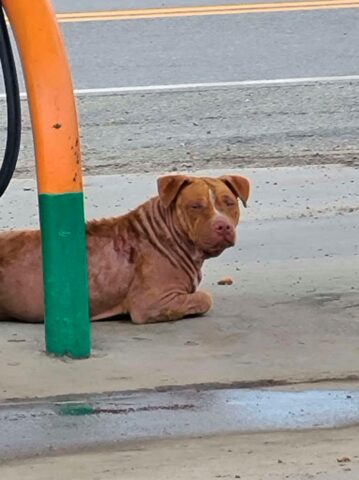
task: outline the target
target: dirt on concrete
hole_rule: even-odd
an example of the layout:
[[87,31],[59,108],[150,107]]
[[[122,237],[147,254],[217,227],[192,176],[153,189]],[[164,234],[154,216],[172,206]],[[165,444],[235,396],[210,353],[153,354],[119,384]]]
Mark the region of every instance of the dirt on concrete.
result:
[[211,480],[219,479],[230,480],[234,479],[251,480],[357,480],[359,476],[359,429],[356,427],[342,430],[321,430],[302,432],[281,432],[261,434],[251,434],[146,442],[139,442],[104,451],[94,451],[65,456],[34,458],[27,460],[17,460],[0,464],[0,476],[7,480],[62,480],[69,477],[78,480],[116,480],[120,479],[133,480]]
[[[220,168],[235,168],[339,164],[359,166],[359,142],[357,132],[359,121],[359,81],[342,83],[319,82],[315,84],[214,88],[189,91],[143,92],[127,94],[84,96],[78,97],[85,174],[92,175],[155,172]],[[26,101],[22,101],[23,135],[19,161],[15,175],[19,178],[35,177],[33,145],[30,121]],[[4,116],[0,114],[0,144],[4,142],[6,123]],[[0,99],[0,107],[5,101]]]

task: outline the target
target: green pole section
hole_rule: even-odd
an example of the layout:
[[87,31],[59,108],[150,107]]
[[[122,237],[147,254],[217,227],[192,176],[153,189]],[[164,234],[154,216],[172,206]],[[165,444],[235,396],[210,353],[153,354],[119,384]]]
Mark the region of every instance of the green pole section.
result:
[[89,309],[88,264],[87,260],[86,233],[84,215],[84,201],[82,192],[75,193],[55,194],[39,194],[39,206],[42,241],[43,267],[45,298],[45,320],[46,346],[47,352],[59,356],[67,355],[76,358],[87,358],[91,352],[91,341]]

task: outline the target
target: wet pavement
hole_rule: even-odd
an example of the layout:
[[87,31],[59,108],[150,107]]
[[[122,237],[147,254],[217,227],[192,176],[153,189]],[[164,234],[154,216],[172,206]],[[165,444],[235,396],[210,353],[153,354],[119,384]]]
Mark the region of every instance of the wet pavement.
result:
[[141,440],[207,436],[221,434],[346,427],[359,424],[359,391],[335,390],[284,391],[239,389],[219,389],[200,391],[193,388],[166,392],[143,391],[126,394],[117,393],[109,395],[57,400],[13,403],[0,405],[0,460],[38,455],[73,452],[77,450],[104,447]]

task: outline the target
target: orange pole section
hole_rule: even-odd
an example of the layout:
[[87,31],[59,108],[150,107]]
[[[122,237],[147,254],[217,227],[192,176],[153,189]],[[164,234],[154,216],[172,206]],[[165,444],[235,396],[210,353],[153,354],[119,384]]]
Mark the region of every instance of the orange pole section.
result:
[[72,78],[60,30],[50,0],[3,0],[3,4],[15,35],[22,62],[29,100],[32,122],[36,155],[38,184],[39,194],[56,194],[82,191],[81,157],[76,106],[73,94]]

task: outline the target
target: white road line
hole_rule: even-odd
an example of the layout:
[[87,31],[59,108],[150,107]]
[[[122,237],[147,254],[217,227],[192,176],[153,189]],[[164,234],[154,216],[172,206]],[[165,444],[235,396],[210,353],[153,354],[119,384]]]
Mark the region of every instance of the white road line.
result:
[[[312,77],[285,78],[281,79],[246,80],[242,81],[217,82],[205,83],[188,83],[178,84],[158,85],[136,86],[100,88],[80,89],[75,89],[74,92],[77,96],[113,94],[121,94],[140,92],[154,92],[165,91],[188,90],[219,88],[267,86],[281,86],[307,84],[359,81],[359,75],[349,75],[347,76],[334,76]],[[20,98],[26,98],[26,93],[22,92]],[[1,93],[0,99],[5,98],[5,94]]]

